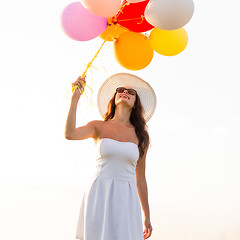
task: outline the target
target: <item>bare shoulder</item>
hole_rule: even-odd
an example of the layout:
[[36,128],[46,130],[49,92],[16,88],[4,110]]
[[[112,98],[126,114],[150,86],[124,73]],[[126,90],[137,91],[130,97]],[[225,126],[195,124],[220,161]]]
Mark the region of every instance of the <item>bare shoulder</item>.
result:
[[101,125],[105,122],[101,120],[94,120],[89,122],[88,121],[87,125],[96,127]]
[[89,122],[86,124],[89,128],[90,127],[94,128],[97,133],[99,129],[102,129],[100,128],[104,125],[104,121],[100,120],[94,120]]

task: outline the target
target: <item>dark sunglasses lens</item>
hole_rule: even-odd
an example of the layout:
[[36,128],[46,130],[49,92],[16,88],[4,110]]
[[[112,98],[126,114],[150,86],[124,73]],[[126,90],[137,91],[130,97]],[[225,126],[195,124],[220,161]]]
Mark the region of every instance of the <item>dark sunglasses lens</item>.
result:
[[115,90],[119,93],[123,93],[125,89],[125,88],[120,87]]
[[136,91],[132,89],[129,89],[128,92],[129,94],[134,95],[136,94]]
[[126,89],[130,95],[136,95],[136,91],[133,89],[127,89],[123,87],[120,87],[115,90],[119,93],[123,93]]

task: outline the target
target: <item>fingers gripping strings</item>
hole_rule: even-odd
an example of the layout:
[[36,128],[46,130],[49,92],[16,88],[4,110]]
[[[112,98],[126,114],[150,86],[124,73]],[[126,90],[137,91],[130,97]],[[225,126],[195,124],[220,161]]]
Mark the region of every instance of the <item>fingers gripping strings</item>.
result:
[[[72,88],[72,93],[74,93],[76,89],[78,89],[81,95],[83,93],[86,85],[87,84],[83,81],[81,81],[83,87],[81,87],[81,90],[78,85],[73,85]],[[80,77],[85,78],[83,76]]]

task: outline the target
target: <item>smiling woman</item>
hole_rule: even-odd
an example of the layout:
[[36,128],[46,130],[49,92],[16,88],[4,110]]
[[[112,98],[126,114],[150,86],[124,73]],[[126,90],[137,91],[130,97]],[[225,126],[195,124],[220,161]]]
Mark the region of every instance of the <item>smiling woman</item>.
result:
[[115,103],[116,105],[120,102],[124,103],[123,99],[126,99],[130,101],[128,101],[124,102],[132,108],[135,106],[136,96],[136,91],[133,89],[129,89],[128,87],[128,89],[124,87],[120,87],[116,89],[116,93],[117,93],[115,97],[116,99],[115,98]]
[[[152,230],[148,200],[147,182],[145,176],[145,161],[150,140],[146,125],[146,121],[150,119],[156,108],[156,97],[154,91],[148,83],[134,75],[121,73],[122,74],[116,74],[106,80],[100,88],[98,95],[98,106],[104,121],[92,121],[84,126],[76,128],[76,111],[77,103],[84,89],[85,83],[85,79],[80,77],[72,84],[79,86],[73,94],[70,108],[66,124],[65,134],[67,139],[78,140],[86,139],[91,137],[95,140],[97,152],[96,169],[89,186],[85,190],[82,200],[77,229],[76,238],[82,240],[100,239],[111,240],[113,239],[118,240],[122,239],[133,240],[147,239],[151,236]],[[142,216],[140,204],[141,204],[144,216],[144,228],[143,230]],[[151,104],[148,103],[150,98]],[[105,102],[101,102],[103,98]]]

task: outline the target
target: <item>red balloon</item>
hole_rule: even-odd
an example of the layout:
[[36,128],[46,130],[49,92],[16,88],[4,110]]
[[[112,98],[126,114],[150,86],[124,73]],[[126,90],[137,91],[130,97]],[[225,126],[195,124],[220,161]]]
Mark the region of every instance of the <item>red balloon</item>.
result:
[[129,3],[128,4],[126,0],[122,2],[122,6],[124,6],[122,10],[120,10],[116,17],[116,20],[118,24],[132,31],[137,32],[144,32],[150,30],[154,28],[151,24],[147,22],[144,16],[145,9],[147,5],[150,0],[148,0],[141,2],[133,3]]

